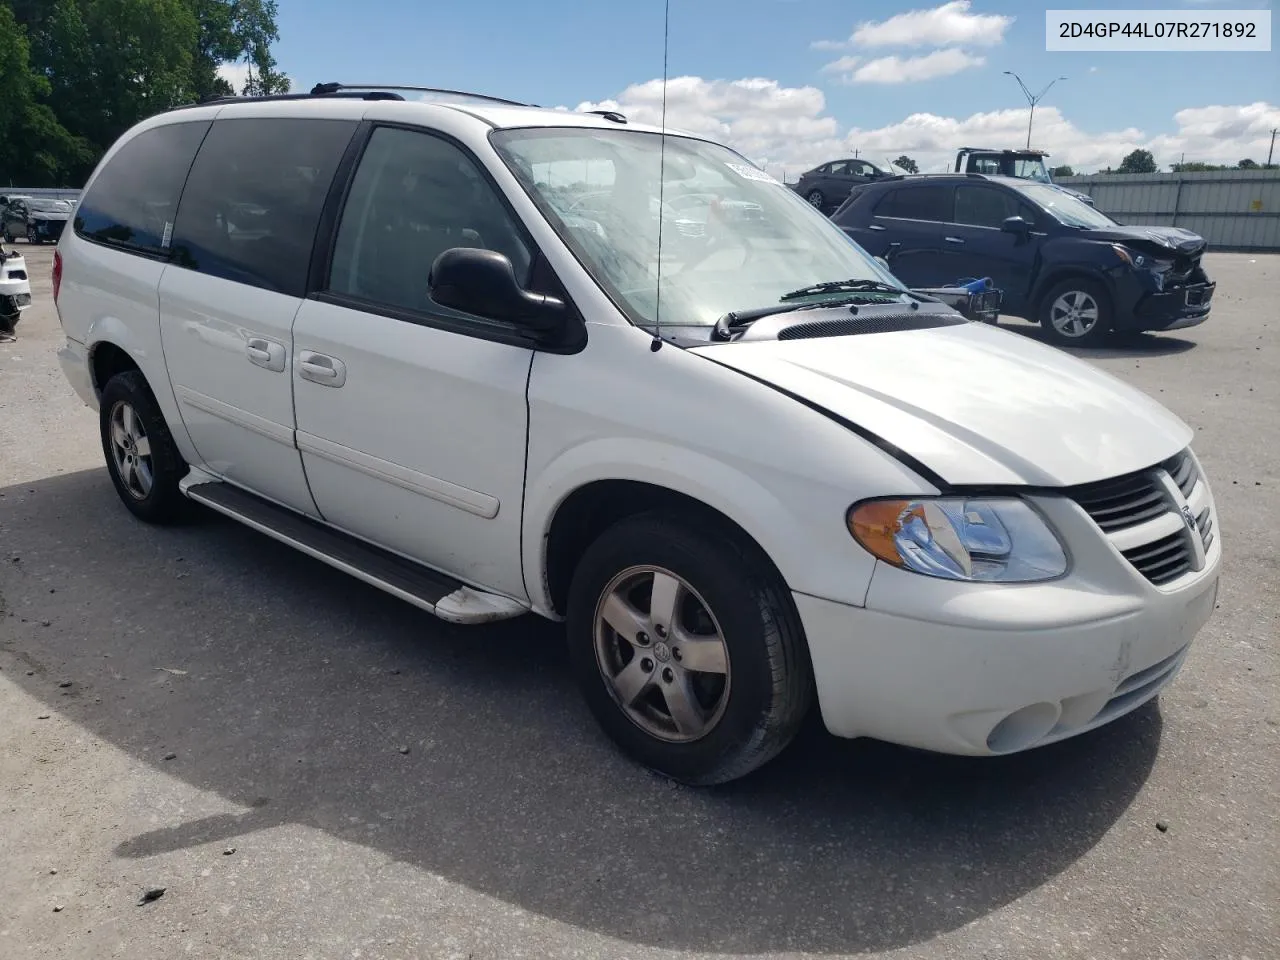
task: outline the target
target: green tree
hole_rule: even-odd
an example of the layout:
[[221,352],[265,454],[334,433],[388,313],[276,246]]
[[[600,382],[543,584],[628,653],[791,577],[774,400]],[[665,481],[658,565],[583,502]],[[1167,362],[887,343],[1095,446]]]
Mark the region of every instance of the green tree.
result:
[[49,80],[31,69],[30,45],[25,24],[20,22],[11,8],[0,3],[0,184],[42,184],[59,182],[72,175],[72,169],[86,162],[92,155],[91,146],[82,139],[74,136],[61,124],[50,107],[38,101],[49,93]]
[[1224,170],[1229,168],[1224,166],[1197,161],[1174,163],[1170,169],[1174,172],[1207,172]]
[[914,175],[919,172],[918,164],[912,159],[904,154],[893,161],[894,165]]
[[1135,149],[1123,159],[1117,173],[1157,173],[1158,167],[1151,152],[1146,150]]
[[248,67],[248,78],[241,93],[248,96],[259,96],[290,92],[291,84],[289,78],[276,70],[277,64],[270,50],[270,45],[278,40],[278,30],[276,24],[277,7],[276,0],[238,0],[233,6],[233,21],[232,32],[237,52],[236,61],[243,60]]
[[1070,165],[1061,165],[1053,168],[1050,172],[1051,177],[1055,178],[1075,177],[1075,172]]
[[1248,170],[1260,169],[1262,167],[1257,162],[1248,158],[1240,160],[1237,165],[1237,169]]

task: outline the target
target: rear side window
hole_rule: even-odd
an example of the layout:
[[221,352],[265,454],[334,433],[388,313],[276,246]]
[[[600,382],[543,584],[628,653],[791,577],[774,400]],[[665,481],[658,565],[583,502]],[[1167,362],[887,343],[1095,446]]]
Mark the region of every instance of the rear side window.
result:
[[174,263],[202,273],[298,297],[303,297],[316,229],[334,173],[358,124],[354,121],[283,118],[239,118],[215,121],[193,165],[174,229],[173,243]]
[[897,188],[882,199],[875,209],[874,216],[941,222],[952,222],[952,190],[950,186],[934,185],[911,185]]
[[83,238],[144,253],[163,254],[167,252],[180,195],[194,156],[211,123],[207,121],[168,124],[144,131],[126,142],[105,165],[76,209],[74,231]]

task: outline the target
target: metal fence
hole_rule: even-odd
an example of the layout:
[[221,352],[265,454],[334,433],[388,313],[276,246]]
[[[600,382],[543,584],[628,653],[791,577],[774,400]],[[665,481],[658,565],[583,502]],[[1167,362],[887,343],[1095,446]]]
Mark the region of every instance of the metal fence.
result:
[[1213,250],[1280,252],[1280,169],[1215,171],[1191,173],[1096,174],[1056,179],[1058,183],[1091,195],[1098,209],[1124,223],[1182,227],[1203,236]]

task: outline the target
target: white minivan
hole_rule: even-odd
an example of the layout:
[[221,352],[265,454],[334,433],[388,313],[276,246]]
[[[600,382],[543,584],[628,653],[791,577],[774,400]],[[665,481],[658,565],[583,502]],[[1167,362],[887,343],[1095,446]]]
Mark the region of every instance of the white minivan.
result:
[[66,339],[60,361],[75,391],[99,412],[107,468],[124,504],[143,521],[176,522],[194,500],[453,623],[481,623],[530,613],[565,622],[572,665],[591,711],[610,736],[636,760],[687,784],[722,783],[762,765],[790,742],[814,700],[830,732],[964,755],[1008,754],[1095,729],[1151,699],[1176,675],[1215,604],[1221,548],[1212,493],[1190,445],[1193,430],[1146,395],[1055,349],[958,315],[939,301],[911,292],[801,198],[725,146],[632,123],[623,115],[544,110],[473,95],[330,86],[297,95],[222,101],[169,111],[128,130],[96,169],[54,259],[54,294]]

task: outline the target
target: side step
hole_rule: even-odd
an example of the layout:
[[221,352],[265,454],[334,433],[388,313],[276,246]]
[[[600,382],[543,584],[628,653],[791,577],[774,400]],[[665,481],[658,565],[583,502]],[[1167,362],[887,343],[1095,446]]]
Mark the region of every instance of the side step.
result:
[[528,607],[510,598],[477,590],[452,578],[339,531],[224,482],[193,472],[180,486],[187,497],[412,604],[450,623],[477,624],[516,617],[528,612]]

